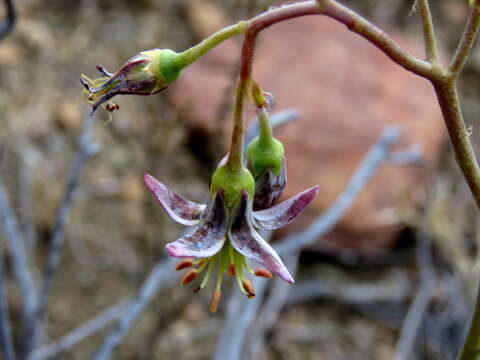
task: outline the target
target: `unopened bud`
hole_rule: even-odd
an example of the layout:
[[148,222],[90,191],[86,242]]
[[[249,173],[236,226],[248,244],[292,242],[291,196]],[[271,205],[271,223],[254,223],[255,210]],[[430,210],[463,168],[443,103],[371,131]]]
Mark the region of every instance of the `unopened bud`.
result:
[[176,266],[176,270],[179,271],[187,268],[192,266],[193,264],[193,263],[192,259],[187,259],[189,258],[185,259],[184,259],[178,262]]
[[210,304],[210,309],[211,313],[216,313],[220,301],[221,295],[221,291],[219,290],[215,290],[212,296]]
[[198,270],[196,269],[191,269],[186,272],[181,281],[182,286],[183,285],[186,285],[193,281],[198,275]]
[[271,272],[265,269],[261,268],[260,269],[256,269],[254,273],[255,276],[267,278],[272,278],[273,276]]

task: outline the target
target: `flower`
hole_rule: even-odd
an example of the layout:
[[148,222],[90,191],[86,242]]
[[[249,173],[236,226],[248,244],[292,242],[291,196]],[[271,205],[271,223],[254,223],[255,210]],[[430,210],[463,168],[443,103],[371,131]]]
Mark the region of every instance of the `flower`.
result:
[[[110,73],[102,66],[97,66],[97,70],[104,76],[93,80],[82,74],[80,81],[85,87],[89,94],[88,99],[92,106],[92,113],[101,105],[117,95],[133,94],[136,95],[149,95],[157,93],[165,88],[178,77],[183,66],[178,59],[178,54],[171,50],[167,49],[154,49],[143,51],[130,59],[114,74]],[[106,105],[107,110],[119,108]]]
[[[242,184],[247,184],[251,180],[251,186],[234,186],[235,192],[227,186],[214,186],[218,182],[215,173],[212,178],[211,196],[207,205],[192,202],[174,193],[151,175],[145,173],[144,182],[170,217],[179,223],[193,228],[177,240],[166,245],[166,251],[170,256],[185,259],[178,263],[177,270],[189,268],[181,282],[185,285],[196,279],[201,272],[206,271],[205,276],[196,291],[204,288],[210,279],[217,263],[217,281],[210,308],[215,313],[220,298],[223,275],[227,273],[236,277],[240,289],[250,298],[255,296],[252,284],[245,276],[245,271],[261,277],[271,277],[275,275],[289,283],[294,283],[293,278],[274,249],[261,237],[257,230],[274,230],[286,225],[299,215],[314,198],[318,192],[318,185],[306,190],[293,197],[265,210],[252,211],[254,180],[250,173],[245,169],[249,179]],[[256,270],[252,270],[245,259],[261,265]],[[224,166],[220,166],[216,173],[221,173]],[[237,190],[239,196],[234,195]]]

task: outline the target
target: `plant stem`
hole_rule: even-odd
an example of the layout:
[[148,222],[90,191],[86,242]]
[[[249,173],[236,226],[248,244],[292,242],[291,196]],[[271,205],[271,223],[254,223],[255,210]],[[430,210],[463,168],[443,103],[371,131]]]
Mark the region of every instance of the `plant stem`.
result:
[[467,338],[459,355],[457,360],[476,360],[480,359],[480,305],[480,287],[477,293],[476,304],[475,308],[472,322],[468,333]]
[[273,134],[272,133],[272,127],[269,118],[267,110],[265,107],[261,107],[258,112],[259,126],[259,139],[260,143],[264,144],[268,144],[272,143]]
[[420,16],[422,21],[425,44],[426,57],[428,61],[433,64],[438,64],[439,60],[434,28],[430,9],[428,0],[418,0],[417,4],[419,8]]
[[333,0],[317,0],[321,8],[321,13],[342,23],[351,31],[356,33],[363,37],[379,49],[393,61],[405,69],[420,76],[428,78],[433,74],[432,65],[427,61],[421,60],[417,58],[401,48],[397,43],[382,30],[351,10]]
[[469,136],[469,132],[466,127],[464,121],[460,106],[455,82],[449,77],[442,81],[432,81],[451,141],[453,146],[457,162],[460,167],[473,195],[478,207],[480,208],[480,170]]
[[178,54],[179,63],[183,69],[184,68],[194,62],[206,53],[212,49],[220,43],[234,36],[244,33],[247,27],[248,23],[245,21],[240,21],[238,23],[225,28],[215,33],[209,37],[198,44]]
[[258,16],[250,20],[246,31],[242,49],[239,80],[237,85],[235,106],[234,113],[234,127],[233,127],[229,154],[226,165],[232,172],[243,167],[243,160],[244,138],[245,133],[244,114],[245,100],[248,89],[251,83],[251,77],[255,45],[257,36],[260,31],[276,23],[297,17],[318,14],[320,9],[318,5],[315,1],[308,1],[306,2],[283,6],[269,11]]
[[460,41],[455,53],[455,54],[449,67],[449,71],[451,72],[452,76],[456,77],[461,72],[470,53],[474,43],[477,36],[480,25],[480,1],[476,0],[473,5],[470,14]]

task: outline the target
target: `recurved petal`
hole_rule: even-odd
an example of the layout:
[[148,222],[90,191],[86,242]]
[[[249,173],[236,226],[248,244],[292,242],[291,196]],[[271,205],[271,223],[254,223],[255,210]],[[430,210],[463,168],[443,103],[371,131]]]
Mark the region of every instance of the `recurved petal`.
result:
[[156,198],[162,207],[172,219],[183,225],[192,226],[199,224],[206,207],[205,205],[189,201],[169,190],[166,186],[150,175],[145,173],[144,176],[144,182]]
[[248,258],[257,262],[274,274],[289,283],[295,282],[280,258],[273,248],[260,236],[254,228],[251,221],[250,212],[248,208],[248,195],[244,192],[238,209],[233,220],[229,233],[229,239],[233,247],[240,253]]
[[226,238],[227,224],[227,215],[223,191],[219,190],[213,201],[209,206],[208,214],[197,227],[196,226],[190,234],[186,235],[175,241],[166,245],[166,251],[170,256],[179,258],[188,257],[200,258],[209,257],[214,255],[221,250]]
[[319,190],[319,186],[315,186],[300,193],[295,196],[280,203],[268,209],[254,212],[253,215],[255,226],[263,230],[274,230],[284,226],[296,218],[311,202],[315,197]]

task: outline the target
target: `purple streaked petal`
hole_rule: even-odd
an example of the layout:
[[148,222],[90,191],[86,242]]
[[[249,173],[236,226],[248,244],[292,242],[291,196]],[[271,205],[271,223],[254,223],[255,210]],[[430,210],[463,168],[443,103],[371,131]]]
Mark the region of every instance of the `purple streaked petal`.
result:
[[282,194],[287,182],[286,166],[285,157],[282,161],[280,173],[277,177],[272,168],[267,169],[265,172],[256,179],[255,190],[255,195],[253,203],[253,209],[256,211],[270,208]]
[[219,252],[223,246],[226,238],[227,224],[227,214],[223,192],[220,190],[216,195],[212,204],[210,204],[208,214],[199,225],[195,227],[191,233],[184,236],[173,242],[166,245],[166,250],[169,255],[173,257],[177,257],[181,258],[186,257],[203,258],[212,256]]
[[257,233],[252,224],[250,215],[248,195],[244,192],[238,209],[233,220],[229,233],[229,240],[234,248],[243,255],[250,259],[259,263],[264,267],[277,276],[289,283],[293,283],[294,281],[288,270],[283,263],[279,256],[271,246]]
[[319,186],[315,186],[300,193],[295,196],[280,203],[268,209],[260,211],[255,211],[253,214],[254,222],[255,226],[263,230],[274,230],[282,227],[292,221],[303,212],[306,207],[310,204],[318,193],[319,189]]
[[188,226],[198,225],[206,208],[205,205],[189,201],[169,190],[166,186],[150,175],[145,173],[144,176],[144,182],[156,198],[162,207],[172,219],[181,224]]

